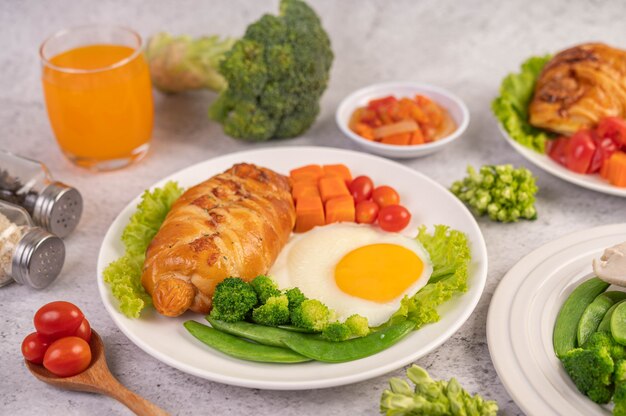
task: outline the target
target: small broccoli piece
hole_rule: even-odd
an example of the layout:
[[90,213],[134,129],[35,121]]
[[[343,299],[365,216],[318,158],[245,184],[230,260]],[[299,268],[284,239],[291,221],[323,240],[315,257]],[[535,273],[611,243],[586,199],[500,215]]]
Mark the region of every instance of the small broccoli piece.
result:
[[289,301],[289,309],[291,313],[295,308],[301,305],[302,302],[308,298],[304,295],[299,288],[293,288],[286,291],[285,290],[285,294]]
[[535,178],[529,170],[523,167],[516,169],[511,165],[486,165],[481,167],[478,172],[471,166],[467,167],[468,176],[462,180],[453,183],[450,189],[460,200],[470,206],[475,213],[480,216],[487,214],[491,220],[503,222],[515,222],[521,219],[533,220],[537,218],[537,213],[534,205],[535,201],[535,195],[538,189],[535,183]]
[[322,334],[323,338],[327,339],[327,340],[336,342],[345,340],[351,337],[352,334],[350,329],[345,323],[335,322],[330,323],[323,329]]
[[211,315],[213,318],[229,322],[243,321],[257,303],[257,296],[253,288],[247,283],[239,278],[230,277],[225,279],[217,285],[213,297],[213,301]]
[[609,352],[605,346],[593,349],[588,349],[576,348],[566,353],[561,359],[566,371],[579,390],[595,402],[601,404],[608,403],[613,395],[611,385],[614,368],[614,362]]
[[606,348],[615,362],[622,359],[626,359],[626,348],[615,340],[609,332],[594,332],[581,347],[582,348],[588,350],[595,349]]
[[613,416],[626,416],[626,360],[622,360],[616,361],[614,374],[615,388],[613,399],[615,405],[613,411]]
[[288,299],[286,295],[270,296],[264,304],[254,309],[252,315],[252,320],[256,323],[268,326],[276,326],[289,323],[290,315],[288,307]]
[[317,300],[307,299],[302,302],[300,306],[296,307],[291,314],[291,321],[293,325],[305,329],[315,331],[322,331],[327,326],[333,315],[326,305]]
[[347,318],[345,322],[346,326],[348,327],[350,331],[352,336],[357,337],[362,337],[367,335],[370,331],[367,318],[356,314]]
[[253,279],[250,284],[256,293],[259,301],[261,304],[265,304],[269,298],[275,296],[279,296],[280,292],[277,287],[276,283],[268,276],[260,275]]

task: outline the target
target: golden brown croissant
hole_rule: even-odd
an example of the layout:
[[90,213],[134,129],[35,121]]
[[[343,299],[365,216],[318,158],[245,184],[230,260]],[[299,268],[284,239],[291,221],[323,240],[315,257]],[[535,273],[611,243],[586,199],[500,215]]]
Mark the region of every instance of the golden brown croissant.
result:
[[533,98],[529,108],[531,125],[566,135],[570,135],[583,128],[593,128],[603,117],[612,116],[626,117],[626,52],[600,43],[591,43],[577,46],[561,52],[554,56],[544,68],[536,84]]
[[187,190],[173,206],[157,234],[148,248],[141,283],[152,297],[155,308],[163,315],[178,316],[188,309],[205,314],[210,310],[212,296],[216,285],[227,277],[234,276],[249,280],[268,271],[289,237],[295,222],[295,212],[288,179],[268,169],[248,164],[239,164],[216,176]]

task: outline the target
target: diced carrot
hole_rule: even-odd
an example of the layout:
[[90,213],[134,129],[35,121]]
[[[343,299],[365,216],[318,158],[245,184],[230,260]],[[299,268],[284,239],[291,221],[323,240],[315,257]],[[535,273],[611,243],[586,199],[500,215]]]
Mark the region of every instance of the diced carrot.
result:
[[350,195],[350,193],[345,182],[342,178],[335,176],[331,176],[327,177],[322,177],[319,181],[319,189],[321,197],[324,202],[328,201],[329,199],[341,196]]
[[374,140],[374,129],[368,125],[364,123],[357,123],[354,130],[357,134],[364,138],[368,140]]
[[397,102],[397,99],[393,96],[389,96],[381,98],[370,100],[368,104],[368,108],[377,111],[380,107],[389,105]]
[[349,123],[348,125],[350,129],[354,131],[356,127],[357,124],[361,122],[363,114],[366,110],[365,108],[357,108],[352,114],[350,118]]
[[294,182],[302,180],[317,180],[323,175],[323,171],[321,165],[310,164],[312,165],[307,165],[290,171],[290,177]]
[[607,180],[608,180],[610,163],[608,158],[603,164],[601,167],[600,174],[601,177]]
[[318,197],[301,197],[296,203],[296,222],[294,231],[298,233],[309,231],[311,229],[316,226],[320,226],[325,224],[324,208],[321,199]]
[[349,196],[342,196],[329,199],[325,204],[326,210],[326,224],[338,222],[355,222],[355,204],[352,196],[348,195]]
[[412,133],[406,132],[408,133],[403,133],[392,135],[386,136],[381,139],[381,143],[396,145],[407,145],[411,142]]
[[304,181],[298,181],[293,183],[292,188],[292,195],[294,200],[297,201],[303,197],[316,197],[320,198],[318,187],[316,182]]
[[619,151],[612,154],[611,156],[605,164],[609,163],[608,169],[606,173],[607,179],[612,185],[620,187],[626,187],[626,153]]
[[411,137],[410,144],[413,145],[424,144],[425,140],[422,132],[419,128],[413,132]]
[[342,164],[335,164],[331,165],[324,165],[323,168],[324,176],[336,176],[341,177],[348,185],[352,181],[352,177],[350,169],[346,165]]

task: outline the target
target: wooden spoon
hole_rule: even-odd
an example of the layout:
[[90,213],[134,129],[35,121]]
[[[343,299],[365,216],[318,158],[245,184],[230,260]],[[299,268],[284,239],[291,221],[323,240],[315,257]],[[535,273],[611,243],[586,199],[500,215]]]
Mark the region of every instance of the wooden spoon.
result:
[[26,365],[32,374],[41,381],[62,389],[97,393],[106,395],[115,399],[122,403],[139,416],[170,416],[167,412],[147,400],[127,389],[113,376],[108,368],[104,352],[104,345],[99,335],[92,330],[90,344],[92,355],[92,360],[88,368],[81,373],[70,377],[59,377],[47,370],[44,366],[25,361]]

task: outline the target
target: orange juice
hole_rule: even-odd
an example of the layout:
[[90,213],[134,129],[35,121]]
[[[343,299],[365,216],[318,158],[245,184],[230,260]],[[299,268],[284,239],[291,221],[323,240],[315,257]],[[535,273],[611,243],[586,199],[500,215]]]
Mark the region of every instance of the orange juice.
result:
[[[142,54],[135,49],[127,46],[104,44],[93,44],[68,50],[50,58],[43,66],[43,88],[50,122],[58,142],[64,153],[77,164],[90,167],[113,160],[113,167],[120,167],[143,155],[147,149],[153,126],[153,105],[150,76],[147,64]],[[114,161],[120,161],[117,166]]]

